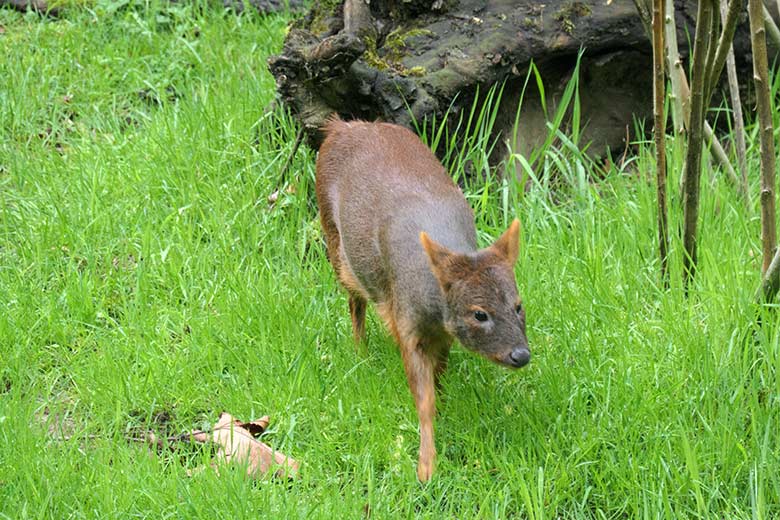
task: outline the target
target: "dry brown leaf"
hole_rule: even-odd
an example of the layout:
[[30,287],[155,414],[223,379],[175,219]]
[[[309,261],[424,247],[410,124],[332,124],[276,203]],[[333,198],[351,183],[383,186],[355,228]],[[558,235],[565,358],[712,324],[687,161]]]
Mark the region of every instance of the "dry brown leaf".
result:
[[193,440],[200,442],[212,441],[220,446],[217,455],[218,460],[227,463],[238,463],[247,465],[247,475],[256,478],[266,475],[273,469],[277,468],[274,472],[275,477],[288,477],[293,478],[297,475],[299,468],[299,462],[273,449],[254,438],[252,431],[261,433],[267,428],[269,421],[267,416],[249,423],[243,423],[234,419],[232,415],[223,412],[218,421],[214,426],[209,440],[208,434],[201,432],[195,432],[191,435]]
[[237,421],[236,422],[237,425],[248,430],[252,435],[254,437],[259,437],[267,429],[270,422],[270,418],[266,415],[256,420],[249,422],[244,423]]

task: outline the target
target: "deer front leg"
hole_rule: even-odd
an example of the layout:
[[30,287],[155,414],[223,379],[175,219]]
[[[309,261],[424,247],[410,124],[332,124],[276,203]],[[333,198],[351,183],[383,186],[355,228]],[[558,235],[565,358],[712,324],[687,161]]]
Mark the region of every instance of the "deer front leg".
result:
[[451,344],[449,340],[445,340],[440,343],[434,353],[434,358],[435,362],[434,369],[434,381],[436,390],[441,394],[442,389],[441,386],[441,377],[446,370],[448,365],[448,361]]
[[434,379],[435,361],[429,353],[425,351],[419,339],[415,337],[409,341],[405,341],[401,348],[404,365],[410,389],[414,398],[420,424],[420,445],[417,472],[419,481],[425,482],[429,480],[434,470],[436,455],[434,440],[433,420],[435,413],[435,388]]

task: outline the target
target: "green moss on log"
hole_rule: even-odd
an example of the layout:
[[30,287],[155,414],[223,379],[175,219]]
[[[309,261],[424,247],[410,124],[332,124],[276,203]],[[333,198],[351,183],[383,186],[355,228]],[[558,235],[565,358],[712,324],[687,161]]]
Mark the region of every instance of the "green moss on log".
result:
[[426,72],[426,68],[419,66],[408,68],[403,65],[403,58],[408,55],[407,41],[414,37],[432,35],[431,30],[415,28],[405,29],[398,28],[390,32],[386,37],[383,46],[379,49],[375,38],[370,36],[365,37],[366,50],[362,57],[364,61],[375,69],[383,71],[391,70],[402,76],[423,76]]
[[559,22],[563,31],[571,35],[575,27],[574,20],[577,18],[590,15],[592,11],[590,7],[582,2],[575,1],[565,5],[554,14],[554,19]]

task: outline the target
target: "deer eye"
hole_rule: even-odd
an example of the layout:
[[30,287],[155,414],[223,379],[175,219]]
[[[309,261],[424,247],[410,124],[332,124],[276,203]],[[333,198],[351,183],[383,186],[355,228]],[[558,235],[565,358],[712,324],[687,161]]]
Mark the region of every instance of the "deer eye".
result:
[[522,312],[522,304],[517,304],[515,308],[516,313],[519,314]]
[[474,317],[477,321],[482,322],[486,322],[488,319],[488,314],[483,311],[475,311],[474,313]]

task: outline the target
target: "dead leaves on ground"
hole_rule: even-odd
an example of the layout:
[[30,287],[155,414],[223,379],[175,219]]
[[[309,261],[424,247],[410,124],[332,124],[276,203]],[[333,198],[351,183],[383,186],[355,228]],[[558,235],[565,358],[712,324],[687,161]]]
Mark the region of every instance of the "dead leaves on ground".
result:
[[236,420],[230,413],[223,412],[211,432],[192,432],[190,438],[196,442],[205,443],[212,442],[219,446],[216,457],[217,461],[211,465],[219,474],[219,466],[225,464],[237,464],[246,465],[248,476],[256,478],[269,474],[274,469],[273,476],[295,478],[299,470],[299,462],[273,449],[255,438],[260,435],[267,429],[269,422],[268,416],[246,423]]
[[[300,467],[299,462],[272,448],[258,439],[268,428],[270,421],[268,415],[249,422],[239,421],[227,412],[222,412],[219,418],[210,431],[197,430],[174,436],[157,436],[152,431],[138,432],[135,436],[125,436],[128,441],[145,443],[158,454],[174,448],[180,444],[199,444],[217,446],[215,460],[210,465],[218,475],[225,465],[236,465],[246,468],[246,475],[252,478],[261,478],[267,476],[278,478],[297,478]],[[79,436],[74,433],[70,422],[66,423],[56,415],[52,418],[46,407],[40,420],[49,426],[49,434],[57,440],[66,441],[76,437],[90,439],[97,439],[98,435]],[[190,476],[202,472],[206,466],[187,471]]]

